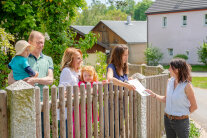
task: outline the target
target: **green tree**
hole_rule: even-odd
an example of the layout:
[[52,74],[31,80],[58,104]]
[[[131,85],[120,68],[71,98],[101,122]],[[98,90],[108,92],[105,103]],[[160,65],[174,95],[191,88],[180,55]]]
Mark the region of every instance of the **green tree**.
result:
[[81,13],[80,12],[76,18],[75,22],[72,24],[79,25],[96,25],[101,19],[102,21],[107,11],[107,9],[106,5],[101,3],[102,2],[95,2],[97,3],[92,3],[91,6],[87,7],[89,8],[83,9],[83,11]]
[[72,24],[77,25],[93,25],[93,26],[97,24],[100,20],[126,20],[127,16],[128,15],[120,10],[118,10],[111,6],[107,8],[106,5],[100,2],[95,2],[97,3],[91,3],[93,4],[86,9],[85,9],[80,13],[78,15],[74,23]]
[[207,65],[207,43],[206,42],[202,42],[204,43],[198,48],[198,52],[197,52],[199,60],[199,62],[203,63]]
[[117,10],[118,9],[120,9],[123,13],[124,11],[127,15],[131,15],[133,17],[134,12],[135,8],[135,1],[133,0],[126,0],[122,1],[116,1]]
[[154,66],[158,65],[159,61],[163,58],[163,53],[161,53],[160,49],[156,47],[149,46],[145,51],[144,53],[146,60],[148,64],[149,65],[153,65]]
[[143,0],[142,2],[138,2],[136,6],[135,5],[134,16],[135,21],[136,20],[140,20],[145,21],[146,19],[146,14],[145,13],[148,8],[152,5],[153,1],[151,0]]
[[53,58],[55,64],[59,64],[61,62],[61,58],[65,49],[69,46],[68,37],[68,32],[69,26],[74,19],[76,15],[78,8],[83,8],[86,4],[84,0],[46,0],[42,0],[39,6],[38,15],[38,16],[41,21],[41,30],[42,32],[46,32],[49,36],[50,40],[46,42],[46,46],[44,52],[49,55]]
[[26,0],[6,0],[0,2],[0,18],[1,26],[7,30],[5,31],[12,33],[16,39],[17,40],[22,39],[26,39],[31,31],[32,30],[38,30],[38,24],[40,23],[36,15],[37,15],[38,7],[39,0],[32,0],[34,1]]

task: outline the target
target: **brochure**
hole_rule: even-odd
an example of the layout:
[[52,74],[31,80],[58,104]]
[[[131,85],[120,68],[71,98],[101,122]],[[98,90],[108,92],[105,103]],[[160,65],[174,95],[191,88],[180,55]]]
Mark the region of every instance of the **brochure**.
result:
[[135,86],[136,89],[134,90],[136,91],[142,96],[149,96],[150,94],[144,90],[147,89],[136,79],[132,79],[134,80],[129,80],[128,83]]

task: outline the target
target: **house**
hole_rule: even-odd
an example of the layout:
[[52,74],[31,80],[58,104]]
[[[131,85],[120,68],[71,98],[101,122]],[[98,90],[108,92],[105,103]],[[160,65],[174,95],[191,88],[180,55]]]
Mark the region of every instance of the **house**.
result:
[[[106,49],[105,53],[115,46],[119,44],[125,44],[128,46],[129,50],[129,63],[136,64],[140,64],[145,63],[144,52],[147,46],[147,22],[145,21],[131,21],[131,17],[128,16],[128,20],[126,21],[114,21],[102,20],[95,26],[91,29],[92,32],[98,35],[99,35],[98,44]],[[79,29],[75,26],[72,27],[77,29],[77,32],[82,30]]]
[[168,63],[175,55],[180,54],[186,54],[190,58],[186,61],[191,64],[200,64],[198,61],[198,57],[197,53],[198,49],[203,42],[207,40],[207,0],[156,0],[152,5],[146,12],[147,16],[147,28],[148,32],[147,39],[149,45],[160,48],[162,53],[164,53],[164,59],[159,63]]
[[[85,64],[90,64],[94,65],[96,62],[96,51],[102,51],[100,52],[106,53],[106,50],[109,49],[108,46],[98,41],[92,48],[87,50],[88,55],[89,55],[84,61]],[[74,39],[79,40],[79,38],[82,38],[80,37],[84,38],[85,34],[87,34],[95,27],[93,26],[70,26],[71,30],[72,30],[77,33],[76,38]]]

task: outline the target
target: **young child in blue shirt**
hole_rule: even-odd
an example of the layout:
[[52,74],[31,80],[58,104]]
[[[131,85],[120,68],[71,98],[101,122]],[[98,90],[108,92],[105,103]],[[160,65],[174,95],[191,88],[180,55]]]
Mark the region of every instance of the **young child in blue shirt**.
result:
[[27,56],[28,57],[32,50],[32,47],[34,47],[27,42],[28,41],[23,40],[19,40],[15,45],[16,55],[11,61],[8,65],[9,68],[13,70],[13,76],[15,80],[22,80],[28,77],[36,77],[38,76],[38,72],[34,72],[31,68],[28,62]]

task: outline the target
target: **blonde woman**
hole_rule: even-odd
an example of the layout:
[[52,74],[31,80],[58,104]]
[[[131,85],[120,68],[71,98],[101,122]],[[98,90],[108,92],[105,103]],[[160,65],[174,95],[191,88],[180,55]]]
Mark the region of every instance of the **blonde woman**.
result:
[[[64,53],[61,64],[61,73],[60,78],[59,85],[63,85],[65,90],[66,88],[66,86],[68,85],[75,86],[73,85],[78,85],[79,81],[80,73],[80,69],[82,62],[82,53],[79,49],[73,48],[67,48]],[[75,133],[74,124],[73,127],[73,137],[75,137]],[[67,134],[67,121],[66,122],[66,137],[68,137]],[[65,116],[67,120],[67,118],[67,111],[66,109]],[[73,116],[73,122],[74,120],[74,114]],[[59,118],[59,113],[58,115],[58,120]]]
[[61,73],[60,78],[59,85],[64,85],[64,87],[68,84],[73,86],[74,85],[78,85],[80,73],[80,69],[82,62],[82,53],[79,49],[73,48],[67,48],[64,53],[61,64]]

